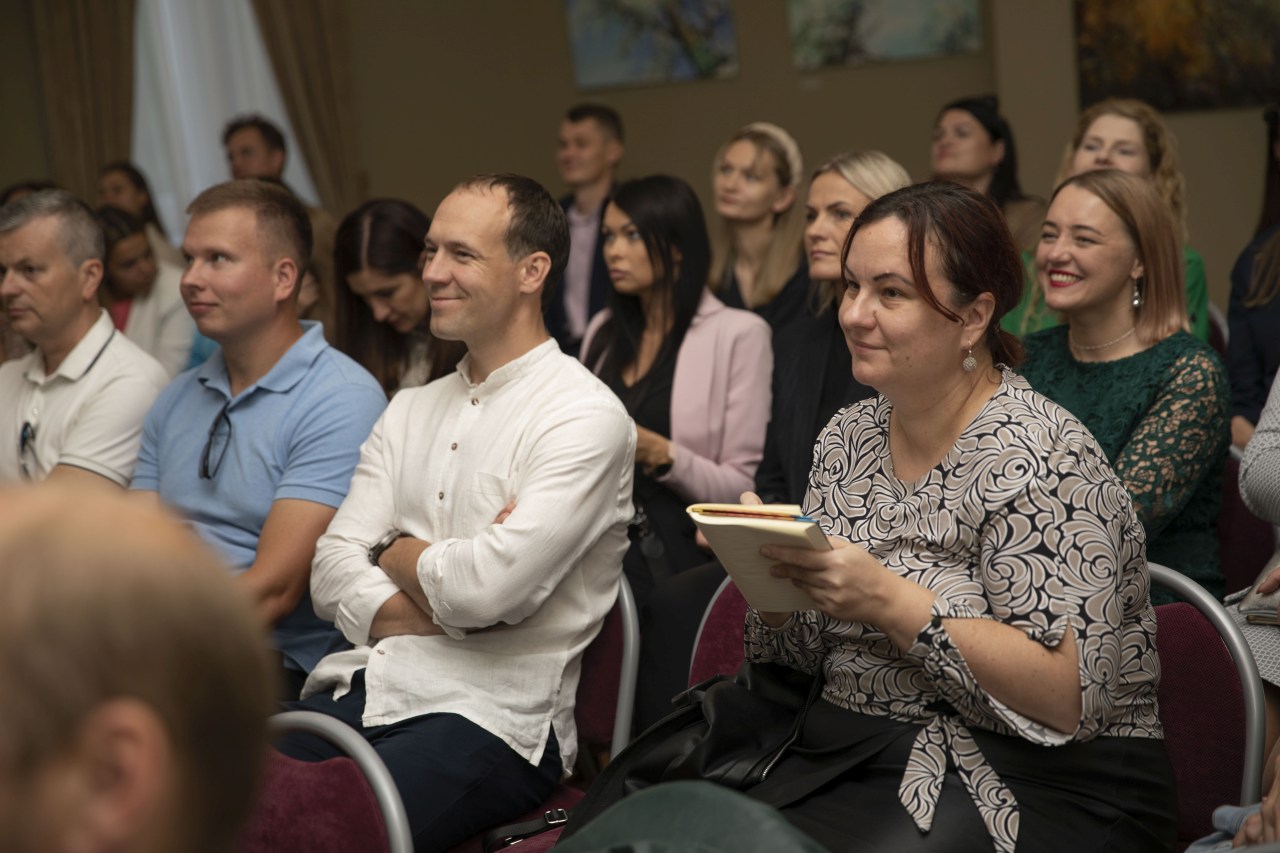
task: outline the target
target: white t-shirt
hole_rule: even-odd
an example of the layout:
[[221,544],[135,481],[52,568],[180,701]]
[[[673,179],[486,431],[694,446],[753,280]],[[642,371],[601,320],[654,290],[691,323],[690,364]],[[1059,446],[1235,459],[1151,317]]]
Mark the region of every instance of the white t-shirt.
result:
[[106,310],[50,376],[45,374],[43,356],[38,348],[26,356],[0,365],[0,483],[44,479],[56,465],[67,465],[87,470],[127,487],[136,462],[145,414],[169,378],[159,363],[114,329]]

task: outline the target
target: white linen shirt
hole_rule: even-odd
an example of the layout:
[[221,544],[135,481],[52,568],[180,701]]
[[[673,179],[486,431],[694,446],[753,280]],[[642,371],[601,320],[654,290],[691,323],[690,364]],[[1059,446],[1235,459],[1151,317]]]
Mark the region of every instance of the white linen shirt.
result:
[[[577,741],[573,710],[583,650],[595,636],[616,598],[630,517],[635,428],[622,405],[603,383],[549,340],[474,385],[468,378],[470,357],[462,359],[457,372],[421,388],[405,389],[395,396],[363,446],[350,491],[317,547],[311,582],[316,613],[334,623],[357,648],[325,657],[309,678],[302,697],[332,689],[335,699],[348,692],[354,672],[365,668],[366,701],[361,722],[369,728],[435,712],[456,712],[499,737],[533,765],[540,762],[550,729],[554,728],[564,767],[573,767]],[[368,547],[392,528],[431,543],[417,562],[418,577],[446,636],[391,636],[370,644],[369,629],[376,612],[399,588],[367,558]],[[501,525],[492,522],[512,499],[516,506]]]
[[160,364],[123,335],[116,332],[105,309],[53,373],[46,376],[43,355],[38,348],[25,356],[0,365],[0,484],[22,480],[20,450],[22,426],[25,422],[34,426],[34,437],[25,457],[32,480],[43,480],[58,464],[76,467],[98,474],[123,487],[128,485],[136,463],[145,415],[169,378]]

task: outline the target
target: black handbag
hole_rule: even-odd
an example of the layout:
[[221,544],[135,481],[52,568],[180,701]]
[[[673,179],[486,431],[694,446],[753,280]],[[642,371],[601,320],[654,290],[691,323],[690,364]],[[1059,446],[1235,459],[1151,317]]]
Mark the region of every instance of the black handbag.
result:
[[537,820],[501,827],[486,834],[483,847],[487,853],[564,824],[563,838],[567,838],[623,797],[659,783],[684,779],[711,781],[743,791],[762,781],[800,735],[807,711],[821,694],[823,674],[809,675],[778,663],[747,661],[732,679],[721,674],[688,689],[673,700],[675,709],[636,738],[606,766],[571,813],[556,809]]
[[622,797],[656,784],[683,779],[708,780],[743,791],[762,781],[799,736],[808,709],[820,695],[823,682],[821,672],[811,676],[780,664],[747,661],[733,678],[718,676],[693,687],[676,698],[677,707],[669,715],[650,727],[609,763],[573,810],[562,837],[571,835]]

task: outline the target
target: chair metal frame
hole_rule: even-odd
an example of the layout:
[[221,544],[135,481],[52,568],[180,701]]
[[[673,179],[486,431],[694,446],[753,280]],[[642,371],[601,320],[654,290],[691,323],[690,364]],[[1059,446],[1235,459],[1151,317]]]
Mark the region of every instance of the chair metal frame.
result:
[[1246,805],[1260,801],[1266,713],[1262,682],[1255,660],[1242,632],[1222,604],[1194,580],[1166,566],[1148,562],[1148,570],[1152,581],[1169,589],[1200,611],[1220,635],[1235,665],[1241,684],[1245,718],[1244,766],[1242,778],[1240,803]]
[[622,623],[622,655],[617,702],[610,755],[616,757],[630,742],[640,653],[640,636],[638,610],[632,590],[624,575],[620,580],[617,600],[620,607]]
[[288,711],[273,715],[270,719],[270,731],[274,737],[291,732],[305,732],[319,736],[339,747],[360,769],[371,788],[382,815],[390,853],[413,853],[414,845],[407,815],[399,792],[385,764],[370,744],[357,732],[336,718],[314,711]]

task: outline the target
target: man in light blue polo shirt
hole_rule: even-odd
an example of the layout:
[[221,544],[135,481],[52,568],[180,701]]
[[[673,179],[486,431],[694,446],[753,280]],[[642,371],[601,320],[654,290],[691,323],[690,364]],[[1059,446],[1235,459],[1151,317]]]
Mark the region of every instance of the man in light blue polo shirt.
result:
[[218,185],[200,194],[187,210],[192,217],[181,248],[189,260],[182,284],[183,298],[201,333],[221,346],[204,364],[179,376],[160,396],[146,418],[133,489],[151,492],[178,513],[238,571],[238,578],[273,632],[285,672],[285,696],[295,699],[307,674],[325,654],[346,644],[333,625],[315,616],[307,589],[315,543],[346,494],[361,445],[386,404],[381,388],[367,370],[326,344],[320,324],[299,322],[295,304],[302,270],[312,245],[305,208],[285,189],[265,181],[241,180]]

